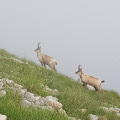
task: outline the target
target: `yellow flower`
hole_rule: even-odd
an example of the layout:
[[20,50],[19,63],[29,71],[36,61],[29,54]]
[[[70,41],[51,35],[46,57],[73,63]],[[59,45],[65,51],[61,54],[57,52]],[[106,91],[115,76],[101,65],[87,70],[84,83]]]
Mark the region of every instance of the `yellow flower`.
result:
[[114,100],[114,98],[111,99]]

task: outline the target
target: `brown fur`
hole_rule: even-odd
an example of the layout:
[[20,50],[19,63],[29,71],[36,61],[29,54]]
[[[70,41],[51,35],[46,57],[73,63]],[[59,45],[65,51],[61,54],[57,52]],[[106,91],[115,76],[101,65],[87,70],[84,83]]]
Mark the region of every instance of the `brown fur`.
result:
[[42,66],[46,67],[47,64],[51,69],[56,70],[55,65],[57,65],[57,63],[55,59],[54,58],[47,55],[46,54],[42,54],[41,50],[39,46],[39,45],[38,43],[38,47],[35,51],[37,52],[38,61],[39,60]]
[[82,83],[83,81],[83,86],[86,87],[88,85],[90,85],[94,87],[96,91],[101,91],[102,93],[101,84],[102,83],[105,81],[102,81],[99,79],[92,76],[86,75],[82,72],[82,67],[81,69],[79,65],[78,70],[76,73],[77,74],[80,76]]

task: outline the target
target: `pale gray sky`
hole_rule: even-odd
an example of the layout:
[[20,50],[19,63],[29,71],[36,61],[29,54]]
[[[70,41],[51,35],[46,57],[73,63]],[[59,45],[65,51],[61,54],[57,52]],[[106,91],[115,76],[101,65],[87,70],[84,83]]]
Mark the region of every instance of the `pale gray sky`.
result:
[[18,56],[27,58],[36,62],[39,64],[37,58],[36,54],[34,50],[37,46],[38,41],[41,41],[42,52],[51,56],[55,57],[58,63],[57,68],[59,72],[74,78],[74,79],[78,79],[80,77],[74,74],[77,69],[78,65],[81,64],[83,69],[84,73],[101,79],[107,81],[102,85],[104,89],[112,89],[120,93],[119,81],[120,79],[120,44],[120,0],[99,0],[101,1],[93,0],[32,0],[1,0],[0,3],[0,48],[7,50],[12,53],[16,54]]

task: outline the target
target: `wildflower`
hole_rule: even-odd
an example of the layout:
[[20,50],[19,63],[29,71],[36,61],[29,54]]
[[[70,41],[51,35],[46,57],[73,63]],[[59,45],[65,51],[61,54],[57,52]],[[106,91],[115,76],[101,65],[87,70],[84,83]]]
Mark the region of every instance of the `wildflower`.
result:
[[111,99],[114,100],[114,98]]

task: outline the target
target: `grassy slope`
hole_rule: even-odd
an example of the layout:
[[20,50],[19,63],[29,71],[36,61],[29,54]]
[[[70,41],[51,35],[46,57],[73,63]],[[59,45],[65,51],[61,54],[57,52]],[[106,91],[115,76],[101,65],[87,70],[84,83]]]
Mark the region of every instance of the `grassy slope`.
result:
[[[120,108],[120,97],[116,92],[112,91],[106,91],[103,93],[96,92],[94,91],[90,91],[82,87],[78,82],[74,81],[70,78],[53,71],[45,69],[37,65],[30,61],[28,61],[28,64],[22,64],[15,62],[11,59],[8,58],[15,57],[17,56],[15,56],[10,54],[3,50],[0,50],[0,78],[8,78],[15,81],[16,83],[20,84],[28,90],[41,96],[44,96],[51,95],[42,90],[40,83],[44,83],[43,84],[48,86],[53,89],[56,89],[61,93],[57,96],[56,96],[63,105],[63,109],[66,110],[66,111],[69,116],[73,116],[77,118],[81,118],[83,120],[89,120],[88,115],[89,114],[95,114],[99,116],[101,116],[101,120],[107,118],[106,120],[119,120],[120,118],[120,117],[117,117],[115,113],[108,113],[100,109],[101,106],[107,106],[105,107],[115,106]],[[8,120],[28,120],[29,117],[29,120],[39,120],[40,116],[42,120],[65,120],[65,117],[56,112],[54,112],[42,111],[41,109],[35,110],[32,108],[23,108],[19,105],[19,101],[20,97],[16,95],[18,97],[11,97],[11,92],[8,92],[7,96],[3,98],[0,98],[0,113],[5,114],[11,118]],[[88,111],[82,114],[81,109],[85,109]],[[22,61],[27,62],[26,60],[22,59]],[[15,117],[20,116],[22,117],[17,118]],[[12,95],[15,96],[16,92]]]

